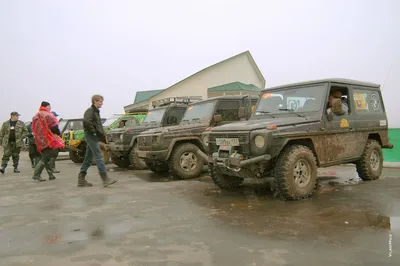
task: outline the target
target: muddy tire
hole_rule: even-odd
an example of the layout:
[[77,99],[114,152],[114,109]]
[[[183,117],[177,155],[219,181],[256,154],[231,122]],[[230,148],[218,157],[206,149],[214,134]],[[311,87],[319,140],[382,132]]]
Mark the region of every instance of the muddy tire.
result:
[[129,160],[130,159],[126,158],[111,154],[111,159],[113,163],[119,167],[124,168],[128,168],[130,164]]
[[78,149],[82,150],[81,152],[77,151],[69,150],[69,158],[75,163],[83,163],[85,155],[86,150],[86,146],[84,144],[80,144],[78,147]]
[[211,164],[208,165],[209,169],[209,173],[211,178],[215,185],[222,189],[229,190],[235,189],[237,188],[243,183],[244,179],[239,177],[230,176],[222,174]]
[[277,160],[275,168],[275,182],[279,193],[288,200],[296,200],[309,197],[312,195],[316,187],[317,181],[317,166],[316,159],[312,151],[308,147],[300,145],[293,145],[284,149]]
[[137,144],[135,143],[131,150],[129,155],[129,159],[131,166],[138,170],[143,170],[148,168],[144,159],[138,157],[137,152],[136,154],[137,148]]
[[173,151],[170,159],[169,164],[171,171],[174,175],[179,177],[183,179],[188,179],[195,178],[199,176],[204,166],[204,159],[200,156],[196,154],[199,147],[191,143],[184,143],[177,146]]
[[155,173],[165,173],[169,172],[170,169],[168,163],[160,162],[153,163],[153,162],[148,160],[148,161],[145,162],[148,169]]
[[383,164],[383,155],[381,145],[377,141],[369,139],[366,144],[365,148],[361,157],[356,163],[356,169],[360,178],[365,181],[371,180],[375,180],[379,178],[382,172]]

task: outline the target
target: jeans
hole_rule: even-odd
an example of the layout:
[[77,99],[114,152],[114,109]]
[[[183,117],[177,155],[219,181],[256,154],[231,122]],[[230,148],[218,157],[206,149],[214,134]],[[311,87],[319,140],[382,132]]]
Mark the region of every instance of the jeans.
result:
[[87,145],[85,154],[84,161],[80,170],[80,172],[85,172],[85,174],[91,165],[94,156],[96,163],[97,167],[100,173],[106,173],[106,168],[104,160],[99,144],[99,140],[97,136],[89,135],[90,134],[85,134],[86,145]]

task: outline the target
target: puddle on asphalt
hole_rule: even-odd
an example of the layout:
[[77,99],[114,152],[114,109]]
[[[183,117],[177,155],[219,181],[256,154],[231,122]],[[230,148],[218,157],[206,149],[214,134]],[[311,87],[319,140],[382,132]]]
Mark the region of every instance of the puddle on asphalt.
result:
[[213,185],[196,193],[191,192],[187,197],[197,204],[211,210],[205,214],[210,218],[228,225],[269,238],[285,240],[296,239],[315,239],[347,237],[351,238],[351,234],[356,235],[363,232],[375,233],[380,232],[387,233],[393,231],[391,219],[396,223],[395,229],[400,234],[400,219],[396,220],[384,201],[374,196],[370,196],[363,191],[364,187],[358,185],[364,182],[359,179],[354,167],[346,167],[342,169],[322,169],[319,173],[319,181],[317,190],[313,197],[298,201],[286,201],[275,194],[268,183],[260,185],[259,183],[246,180],[242,187],[234,191],[222,191]]
[[98,207],[103,205],[116,204],[122,202],[126,202],[132,199],[133,197],[128,195],[122,194],[107,195],[103,194],[96,194],[94,195],[90,195],[83,197],[69,198],[64,200],[51,202],[52,203],[45,204],[38,206],[38,211],[55,211],[66,210],[64,211],[73,210],[77,210],[94,207]]

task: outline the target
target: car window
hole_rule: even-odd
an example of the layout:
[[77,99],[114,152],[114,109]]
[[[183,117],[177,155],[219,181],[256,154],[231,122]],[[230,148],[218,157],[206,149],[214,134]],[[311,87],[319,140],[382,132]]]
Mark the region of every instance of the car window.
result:
[[357,113],[362,113],[379,114],[383,113],[382,99],[381,98],[380,93],[374,91],[359,89],[354,89],[353,92],[353,99],[355,108],[354,108]]
[[222,116],[222,121],[235,121],[239,120],[238,113],[238,112],[240,105],[238,101],[220,101],[218,104],[216,112],[216,114],[218,114]]

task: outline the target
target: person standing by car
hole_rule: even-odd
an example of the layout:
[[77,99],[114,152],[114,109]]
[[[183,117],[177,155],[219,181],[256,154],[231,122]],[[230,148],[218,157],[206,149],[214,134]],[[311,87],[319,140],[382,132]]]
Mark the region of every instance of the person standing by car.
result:
[[31,162],[32,168],[36,168],[35,167],[40,160],[41,156],[36,147],[35,140],[32,130],[32,122],[30,122],[27,124],[28,136],[28,143],[29,147],[28,151]]
[[18,168],[21,148],[23,147],[23,139],[28,136],[28,132],[26,128],[25,123],[19,120],[20,113],[14,111],[10,113],[11,118],[4,122],[0,130],[0,144],[3,146],[4,150],[0,172],[4,174],[9,161],[10,157],[12,157],[14,169],[14,173],[20,173],[20,170]]
[[35,143],[38,151],[41,155],[41,159],[35,168],[34,174],[32,178],[39,181],[46,181],[40,175],[45,167],[49,176],[49,180],[54,180],[55,178],[49,163],[52,158],[54,158],[56,153],[58,149],[64,148],[64,144],[60,136],[60,131],[58,125],[58,121],[54,115],[51,111],[51,106],[49,102],[43,101],[37,113],[34,117],[32,123],[32,130],[35,137]]
[[118,181],[113,180],[108,177],[105,164],[104,159],[102,155],[99,143],[100,141],[106,143],[104,131],[100,115],[100,108],[102,107],[104,98],[100,95],[93,95],[91,100],[93,104],[85,111],[84,116],[83,125],[86,143],[87,143],[87,147],[84,159],[82,166],[78,175],[78,187],[90,187],[94,185],[86,181],[85,178],[87,174],[87,171],[91,165],[93,157],[95,158],[97,167],[101,177],[103,181],[103,186],[106,187]]

